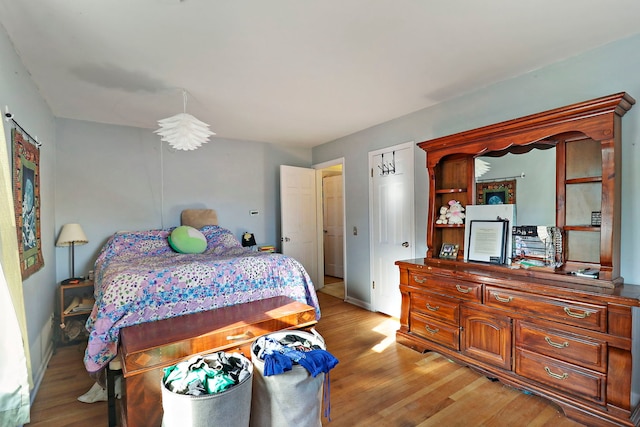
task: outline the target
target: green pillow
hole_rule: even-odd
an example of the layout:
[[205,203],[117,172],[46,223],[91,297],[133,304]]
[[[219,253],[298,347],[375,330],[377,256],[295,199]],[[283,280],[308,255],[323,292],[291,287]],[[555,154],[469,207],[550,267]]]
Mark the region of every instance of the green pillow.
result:
[[187,226],[179,226],[174,229],[168,237],[169,244],[177,253],[188,253],[190,254],[201,253],[205,251],[207,246],[207,242],[203,233],[193,227]]

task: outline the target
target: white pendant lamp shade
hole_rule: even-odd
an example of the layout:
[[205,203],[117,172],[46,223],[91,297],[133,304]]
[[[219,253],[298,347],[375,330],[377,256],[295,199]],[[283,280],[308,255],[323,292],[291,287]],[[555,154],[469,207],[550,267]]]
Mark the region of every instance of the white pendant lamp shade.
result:
[[209,136],[216,135],[208,129],[209,125],[186,113],[181,113],[174,116],[157,121],[161,128],[154,132],[161,136],[162,141],[168,142],[172,147],[178,150],[195,150],[203,144],[209,141]]
[[478,158],[476,158],[474,167],[475,171],[475,177],[478,178],[485,174],[486,173],[491,169],[491,167],[490,163]]
[[198,148],[204,143],[208,142],[210,136],[216,134],[209,130],[209,125],[186,113],[186,91],[183,91],[184,108],[184,112],[158,121],[160,128],[153,132],[161,135],[161,140],[167,142],[174,148],[178,150],[194,150]]

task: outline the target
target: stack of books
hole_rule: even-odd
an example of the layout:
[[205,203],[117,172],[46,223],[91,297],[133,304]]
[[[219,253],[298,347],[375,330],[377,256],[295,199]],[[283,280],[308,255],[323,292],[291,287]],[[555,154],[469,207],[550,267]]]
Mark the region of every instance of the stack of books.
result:
[[65,316],[66,314],[87,311],[91,311],[96,301],[92,298],[83,297],[83,298],[78,297],[74,297],[71,302],[64,311]]
[[259,246],[258,250],[261,252],[265,252],[274,253],[276,249],[275,246],[271,245],[267,245],[265,246]]

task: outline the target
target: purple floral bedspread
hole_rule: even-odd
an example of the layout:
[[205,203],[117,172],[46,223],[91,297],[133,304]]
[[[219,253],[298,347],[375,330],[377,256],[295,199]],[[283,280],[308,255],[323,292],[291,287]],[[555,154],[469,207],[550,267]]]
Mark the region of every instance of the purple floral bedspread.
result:
[[104,245],[95,263],[95,304],[86,325],[89,332],[89,339],[84,359],[87,371],[91,373],[101,370],[116,354],[120,329],[126,326],[278,296],[286,296],[312,306],[316,309],[316,318],[320,318],[319,304],[312,282],[301,264],[288,256],[251,251],[241,246],[237,238],[227,229],[216,226],[207,226],[201,230],[207,238],[207,248],[203,254],[179,254],[172,250],[166,239],[173,229],[115,233]]

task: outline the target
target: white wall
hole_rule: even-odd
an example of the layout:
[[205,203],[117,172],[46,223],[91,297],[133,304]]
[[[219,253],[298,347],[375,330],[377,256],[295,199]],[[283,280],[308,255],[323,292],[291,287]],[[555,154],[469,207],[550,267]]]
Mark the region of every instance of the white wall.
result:
[[[366,196],[368,185],[367,152],[411,140],[418,142],[603,96],[625,91],[640,101],[640,80],[638,76],[640,68],[640,36],[635,36],[599,48],[558,63],[441,103],[437,105],[313,148],[313,163],[319,163],[339,157],[345,157],[345,185],[346,230],[356,225],[360,231],[358,236],[347,235],[348,283],[348,297],[371,303],[371,284],[369,264],[369,228]],[[640,170],[640,154],[637,149],[640,142],[640,105],[636,105],[623,119],[622,178],[622,250],[621,271],[626,283],[640,285],[640,264],[634,259],[640,247],[640,229],[637,220],[640,209],[640,186],[638,186]],[[426,226],[428,181],[424,152],[416,147],[415,195],[416,199],[416,241],[421,242],[415,253],[424,254],[426,250]]]
[[[115,231],[170,227],[179,225],[181,210],[188,208],[212,208],[217,210],[220,225],[227,227],[237,236],[246,231],[253,231],[259,244],[280,244],[279,164],[308,167],[311,163],[311,150],[254,142],[215,138],[195,151],[174,151],[165,143],[161,145],[159,137],[150,130],[57,118],[58,164],[56,178],[56,229],[69,222],[77,222],[81,224],[89,240],[89,244],[76,247],[76,275],[85,275],[91,269],[100,248]],[[67,248],[59,248],[56,277],[60,280],[69,277],[69,257]],[[259,215],[250,217],[250,210],[259,210]]]
[[[56,232],[54,227],[55,197],[54,177],[56,168],[55,164],[56,148],[54,118],[48,106],[44,101],[13,48],[4,29],[0,26],[0,107],[4,115],[6,105],[17,122],[32,136],[42,142],[40,153],[40,196],[42,252],[44,261],[44,267],[24,281],[23,288],[32,369],[34,382],[38,383],[44,372],[52,347],[51,332],[51,317],[56,286],[54,241]],[[4,128],[9,153],[11,153],[11,122],[4,121]]]

